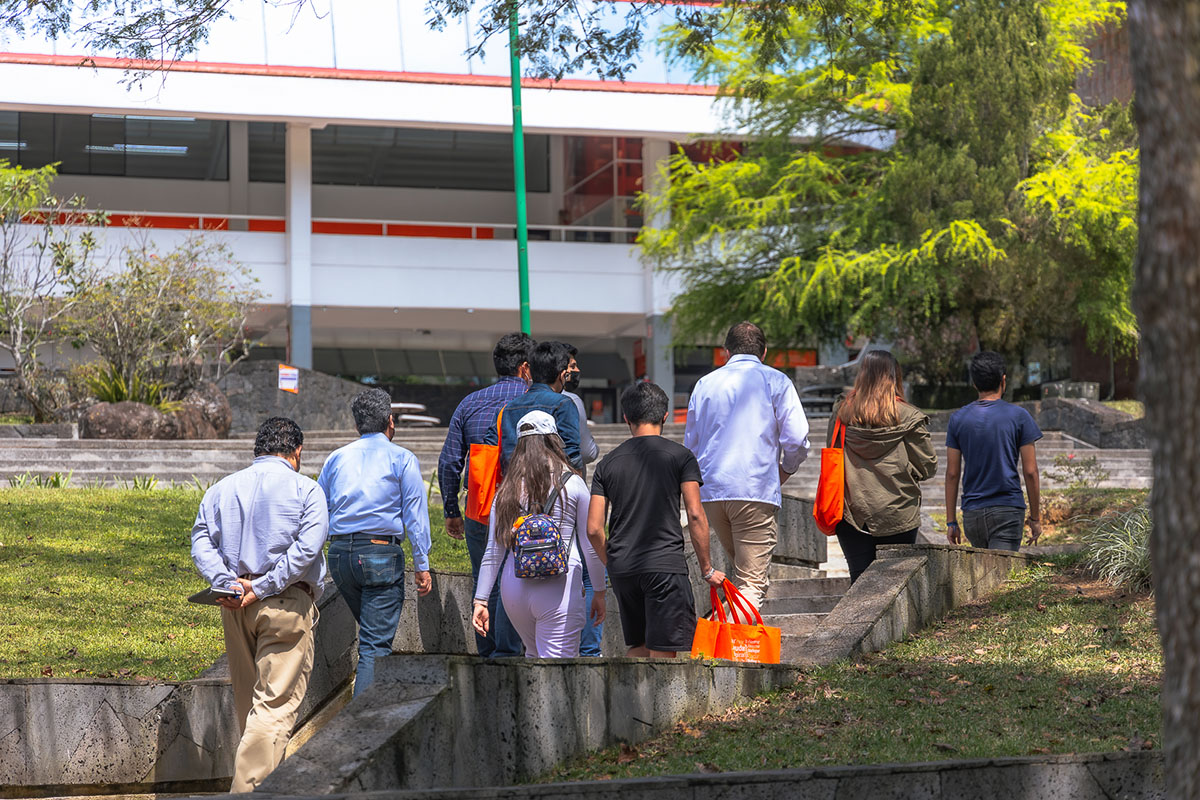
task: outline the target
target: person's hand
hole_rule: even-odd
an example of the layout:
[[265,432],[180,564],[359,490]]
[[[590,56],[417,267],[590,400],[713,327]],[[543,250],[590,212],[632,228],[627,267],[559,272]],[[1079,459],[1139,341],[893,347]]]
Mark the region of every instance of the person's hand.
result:
[[591,605],[591,620],[594,625],[599,625],[604,622],[606,615],[606,602],[605,597],[606,593],[603,589],[598,591],[594,590]]
[[257,599],[249,580],[241,578],[236,578],[229,588],[237,591],[240,589],[241,597],[225,598],[221,598],[216,602],[223,607],[233,610],[246,607],[256,601]]
[[1038,540],[1042,534],[1042,525],[1040,520],[1027,519],[1026,524],[1029,529],[1029,537],[1026,543],[1031,546],[1037,544]]
[[781,465],[778,469],[779,473],[779,478],[781,486],[786,483],[793,474],[786,472]]
[[720,588],[724,583],[726,579],[726,575],[722,571],[714,570],[712,574],[707,579],[707,583],[714,588]]
[[950,545],[957,545],[961,544],[963,538],[960,525],[955,521],[947,521],[947,538]]
[[415,579],[418,596],[426,596],[432,591],[432,579],[429,570],[415,572]]
[[445,519],[445,528],[447,535],[456,540],[463,540],[465,536],[464,531],[464,521],[462,517],[449,517]]
[[476,632],[481,636],[486,636],[489,628],[489,614],[486,601],[475,601],[472,617],[472,624]]

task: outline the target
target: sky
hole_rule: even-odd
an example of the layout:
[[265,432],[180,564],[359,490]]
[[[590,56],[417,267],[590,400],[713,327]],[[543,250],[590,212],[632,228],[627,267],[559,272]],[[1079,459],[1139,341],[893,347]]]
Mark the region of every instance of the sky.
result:
[[[430,29],[424,0],[307,0],[302,4],[256,0],[232,0],[231,15],[214,24],[208,39],[190,61],[412,72],[490,75],[508,75],[507,41],[497,36],[488,42],[482,57],[468,58],[464,52],[471,46],[477,20],[469,19],[449,23],[441,32]],[[690,83],[686,70],[669,66],[656,50],[657,31],[674,17],[669,13],[660,13],[650,26],[641,58],[626,80],[657,83]],[[112,56],[117,53],[88,52],[76,41],[51,41],[39,35],[22,35],[0,31],[0,51],[68,55]],[[613,6],[614,23],[623,14],[625,2],[604,3]],[[566,76],[572,78],[595,78],[592,74],[583,72]]]

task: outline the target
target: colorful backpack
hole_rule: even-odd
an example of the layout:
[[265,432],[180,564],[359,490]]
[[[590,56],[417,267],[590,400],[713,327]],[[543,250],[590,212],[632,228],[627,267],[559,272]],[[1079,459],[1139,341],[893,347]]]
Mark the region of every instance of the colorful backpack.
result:
[[513,524],[513,544],[512,549],[515,573],[518,578],[545,578],[566,574],[568,567],[568,546],[562,540],[560,523],[550,515],[559,495],[572,474],[569,470],[561,476],[544,505],[541,513],[518,517]]

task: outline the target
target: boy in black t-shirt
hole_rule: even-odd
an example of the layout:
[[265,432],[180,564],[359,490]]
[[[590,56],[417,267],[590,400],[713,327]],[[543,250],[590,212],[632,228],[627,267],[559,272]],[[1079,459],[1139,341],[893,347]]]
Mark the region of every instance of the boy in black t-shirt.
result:
[[[595,470],[588,520],[588,537],[596,552],[607,565],[609,578],[618,602],[623,633],[631,657],[674,657],[678,651],[690,651],[697,619],[684,551],[683,534],[679,519],[681,495],[687,515],[689,531],[704,580],[719,588],[726,576],[712,567],[709,552],[708,524],[700,500],[701,473],[694,455],[685,447],[660,436],[669,407],[666,393],[652,382],[635,383],[621,396],[621,408],[633,436],[604,457]],[[611,505],[610,532],[606,542],[605,521]]]

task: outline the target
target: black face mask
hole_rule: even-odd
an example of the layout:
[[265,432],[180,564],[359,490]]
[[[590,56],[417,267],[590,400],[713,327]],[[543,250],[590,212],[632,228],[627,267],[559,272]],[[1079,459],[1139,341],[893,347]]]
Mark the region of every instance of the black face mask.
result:
[[572,392],[576,392],[580,384],[580,372],[575,372],[573,373],[568,373],[568,377],[564,383],[564,390]]

